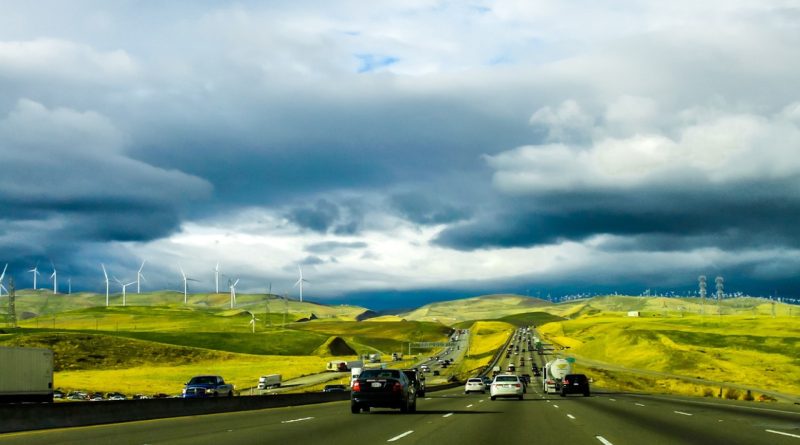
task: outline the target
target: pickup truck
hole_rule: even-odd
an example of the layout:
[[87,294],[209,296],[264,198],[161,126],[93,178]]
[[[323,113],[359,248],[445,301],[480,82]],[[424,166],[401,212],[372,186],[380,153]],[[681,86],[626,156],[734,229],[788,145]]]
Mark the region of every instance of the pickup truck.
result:
[[186,383],[182,393],[182,398],[192,398],[215,397],[224,396],[233,397],[233,385],[225,383],[221,376],[205,375],[203,376],[197,376],[193,377]]

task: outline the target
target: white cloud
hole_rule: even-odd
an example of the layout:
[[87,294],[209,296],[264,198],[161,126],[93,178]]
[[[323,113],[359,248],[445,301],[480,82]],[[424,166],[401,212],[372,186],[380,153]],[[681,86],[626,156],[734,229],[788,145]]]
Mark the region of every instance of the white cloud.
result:
[[[640,133],[642,120],[638,114],[621,112],[617,101],[610,106],[616,133],[621,127],[632,133],[622,137],[610,137],[603,127],[594,128],[594,138],[588,146],[559,144],[521,147],[485,158],[494,171],[494,184],[501,191],[514,194],[537,193],[556,190],[599,188],[613,189],[634,187],[665,186],[678,188],[699,187],[709,183],[724,183],[793,178],[800,176],[800,158],[795,154],[800,142],[800,125],[793,119],[797,104],[788,105],[780,113],[765,117],[749,114],[732,114],[722,111],[687,110],[685,114],[695,116],[697,120],[669,130],[676,136],[656,132]],[[538,118],[536,122],[550,122],[559,132],[563,130],[562,119],[555,119],[548,107],[537,112],[533,116],[548,116],[549,120]],[[644,107],[655,113],[650,102],[645,100]],[[570,105],[559,109],[578,110],[576,106]]]

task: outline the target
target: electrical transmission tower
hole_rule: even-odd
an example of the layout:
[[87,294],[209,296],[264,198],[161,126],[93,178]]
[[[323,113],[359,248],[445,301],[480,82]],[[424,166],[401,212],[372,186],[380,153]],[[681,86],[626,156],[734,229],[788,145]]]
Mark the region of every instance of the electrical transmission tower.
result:
[[701,300],[701,305],[700,314],[703,315],[704,313],[704,306],[706,294],[707,284],[707,279],[705,275],[700,275],[698,278],[699,288],[699,292]]

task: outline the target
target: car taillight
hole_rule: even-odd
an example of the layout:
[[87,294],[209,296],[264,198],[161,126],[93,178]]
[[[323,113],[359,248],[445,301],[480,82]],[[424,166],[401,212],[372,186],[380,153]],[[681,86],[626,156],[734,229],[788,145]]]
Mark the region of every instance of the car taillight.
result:
[[519,388],[521,387],[521,383],[520,385],[519,383],[515,385],[518,389]]
[[392,390],[394,392],[401,392],[402,390],[402,384],[398,382],[397,382],[393,385]]
[[568,379],[564,379],[562,383],[565,385],[568,385],[569,384],[569,380]]
[[554,384],[554,381],[549,379],[545,382],[548,384]]
[[360,383],[359,381],[355,381],[352,386],[352,391],[355,392],[360,392]]

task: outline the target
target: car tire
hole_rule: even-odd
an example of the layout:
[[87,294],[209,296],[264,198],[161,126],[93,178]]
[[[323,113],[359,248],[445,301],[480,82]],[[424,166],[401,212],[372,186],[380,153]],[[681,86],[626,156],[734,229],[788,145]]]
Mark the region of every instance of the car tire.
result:
[[524,398],[521,394],[518,398],[520,401],[524,399]]
[[419,393],[418,396],[421,397],[425,397],[425,391],[423,391]]
[[218,393],[215,391],[212,396],[214,397],[218,397]]
[[485,389],[483,392],[482,390],[482,394],[486,394],[486,393]]
[[584,397],[588,397],[590,396],[590,392],[588,391],[587,391],[583,393]]
[[469,391],[464,391],[464,394],[467,395],[469,394]]
[[352,403],[351,406],[351,412],[352,414],[356,414],[360,413],[361,409],[360,408],[357,404]]
[[491,396],[490,398],[493,402],[494,400],[495,402],[496,398],[495,396]]
[[562,397],[566,397],[566,394],[563,390],[561,393],[560,391],[560,396]]
[[226,395],[229,397],[233,397],[233,395],[234,395],[232,391],[228,391],[230,392]]
[[417,409],[416,399],[411,406],[409,410],[410,413],[415,413]]

